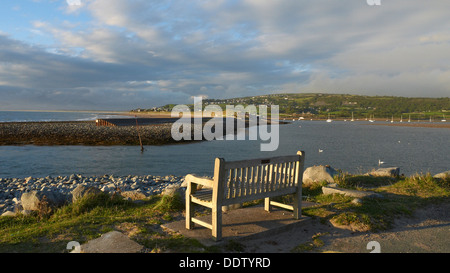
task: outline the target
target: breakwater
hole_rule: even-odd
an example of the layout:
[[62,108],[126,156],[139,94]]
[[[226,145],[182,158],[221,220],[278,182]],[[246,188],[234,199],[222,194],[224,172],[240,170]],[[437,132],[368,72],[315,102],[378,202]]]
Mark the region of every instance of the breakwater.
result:
[[[96,126],[95,121],[69,121],[67,122],[16,122],[0,123],[0,145],[24,145],[28,144],[41,145],[139,145],[139,138],[137,126],[118,126],[112,127],[100,126]],[[139,126],[139,133],[144,145],[158,145],[175,143],[171,136],[171,123],[164,123],[162,124],[156,124]]]
[[[205,118],[200,123],[196,123],[192,119],[191,134],[191,140],[177,140],[173,139],[171,130],[173,124],[177,119],[169,118],[140,119],[144,124],[135,125],[135,119],[129,119],[125,126],[100,126],[94,121],[32,122],[8,122],[0,123],[0,145],[25,145],[29,144],[40,145],[140,145],[140,137],[143,145],[159,145],[181,143],[192,142],[194,138],[194,131],[199,130],[201,131],[204,125],[209,119]],[[222,121],[223,131],[227,133],[226,122]],[[237,130],[237,119],[234,119],[234,134]],[[246,128],[250,125],[247,119],[244,124]],[[123,123],[123,119],[111,119]]]

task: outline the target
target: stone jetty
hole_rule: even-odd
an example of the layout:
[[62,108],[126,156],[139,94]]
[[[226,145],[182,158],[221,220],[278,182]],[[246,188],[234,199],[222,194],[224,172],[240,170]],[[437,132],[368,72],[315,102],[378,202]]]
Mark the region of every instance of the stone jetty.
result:
[[[96,121],[64,121],[42,122],[6,122],[0,123],[0,145],[26,145],[30,144],[39,145],[140,145],[140,138],[143,145],[160,145],[180,143],[187,143],[200,140],[194,140],[194,131],[198,130],[202,131],[203,125],[208,119],[204,118],[201,124],[194,124],[194,119],[192,119],[191,134],[191,140],[174,140],[172,136],[172,128],[173,122],[177,119],[163,118],[154,118],[149,121],[143,122],[137,126],[129,124],[134,124],[135,119],[129,119],[125,126],[97,126]],[[234,119],[234,134],[237,130],[237,119]],[[228,133],[225,122],[223,122],[223,132]],[[249,121],[245,120],[245,126],[249,127]],[[279,124],[287,124],[284,122],[279,122]]]
[[151,175],[137,176],[130,175],[124,176],[105,175],[101,176],[85,176],[77,174],[66,176],[36,178],[32,177],[22,178],[0,178],[0,215],[13,215],[17,212],[32,210],[33,204],[29,204],[30,200],[34,200],[45,195],[50,202],[67,203],[72,202],[73,193],[81,187],[87,188],[94,188],[100,191],[112,194],[116,192],[120,193],[125,198],[131,200],[144,199],[153,195],[161,194],[167,191],[171,191],[180,187],[184,181],[184,177],[179,177],[171,175],[163,176],[155,176]]
[[140,133],[143,145],[158,145],[176,143],[171,136],[171,129],[172,123],[168,123],[139,126],[139,133],[136,126],[118,126],[112,127],[100,126],[96,126],[95,121],[69,121],[65,122],[14,122],[0,123],[0,145],[23,145],[27,144],[42,145],[139,145],[139,135]]

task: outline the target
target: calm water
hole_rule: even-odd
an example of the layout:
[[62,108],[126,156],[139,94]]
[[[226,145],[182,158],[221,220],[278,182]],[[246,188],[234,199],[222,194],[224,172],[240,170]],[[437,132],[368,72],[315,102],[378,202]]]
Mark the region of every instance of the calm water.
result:
[[190,144],[145,147],[143,154],[138,146],[0,146],[0,177],[24,177],[31,176],[38,177],[75,174],[92,175],[112,174],[117,175],[142,175],[146,174],[159,175],[183,175],[190,173],[213,175],[214,157],[222,157],[229,160],[292,154],[299,150],[306,151],[306,167],[314,165],[324,164],[353,173],[362,173],[378,167],[378,160],[386,162],[381,167],[400,166],[400,171],[406,175],[423,172],[439,173],[450,169],[450,129],[441,128],[399,127],[369,125],[364,122],[350,122],[336,121],[329,123],[322,121],[296,121],[291,124],[280,126],[280,142],[278,150],[274,152],[260,152],[260,141],[240,140],[229,141],[219,140]]

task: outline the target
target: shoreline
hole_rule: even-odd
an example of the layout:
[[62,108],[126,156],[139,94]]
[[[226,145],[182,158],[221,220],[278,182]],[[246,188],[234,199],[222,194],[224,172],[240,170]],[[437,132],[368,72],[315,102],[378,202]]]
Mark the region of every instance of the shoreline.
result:
[[31,176],[24,178],[0,178],[0,217],[4,213],[13,213],[22,205],[21,198],[24,193],[33,192],[49,193],[53,196],[57,195],[61,199],[65,202],[71,201],[72,193],[78,186],[91,187],[95,187],[103,192],[112,194],[118,192],[125,198],[135,199],[138,198],[147,198],[151,196],[163,193],[166,188],[171,187],[181,186],[184,180],[184,176],[164,175],[166,176],[142,175],[134,175],[122,176],[116,175],[90,176],[86,176],[79,174],[72,174],[72,175],[52,177],[52,176],[37,178]]
[[414,127],[433,128],[450,128],[450,123],[444,122],[439,122],[441,123],[435,122],[430,123],[428,122],[416,122],[412,123],[371,123],[367,125],[373,125],[390,126],[409,127]]

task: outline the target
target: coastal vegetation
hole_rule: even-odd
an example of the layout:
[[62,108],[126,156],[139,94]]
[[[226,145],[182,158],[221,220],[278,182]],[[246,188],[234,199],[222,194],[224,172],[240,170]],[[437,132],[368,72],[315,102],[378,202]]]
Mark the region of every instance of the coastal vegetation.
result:
[[[102,193],[94,196],[88,195],[77,201],[54,210],[50,210],[43,205],[41,210],[25,215],[0,217],[0,252],[68,252],[66,246],[69,241],[77,241],[82,244],[112,230],[118,230],[145,247],[145,252],[220,252],[245,251],[244,247],[237,242],[232,242],[220,247],[206,247],[196,240],[163,230],[161,224],[172,221],[183,219],[184,204],[179,193],[168,195],[155,195],[137,202],[125,200],[118,195]],[[374,232],[391,229],[395,217],[412,216],[415,210],[430,204],[449,202],[450,192],[450,178],[435,178],[429,174],[418,174],[408,177],[372,177],[363,175],[341,174],[335,177],[335,181],[340,187],[354,189],[376,191],[383,198],[370,198],[355,203],[353,198],[337,194],[324,196],[321,189],[326,183],[320,183],[307,187],[303,186],[303,196],[309,201],[316,203],[315,206],[303,208],[302,213],[307,216],[317,218],[324,223],[330,222],[337,226],[350,228],[355,231]],[[313,251],[323,245],[318,234],[312,243],[292,249],[293,252]],[[254,202],[245,206],[254,205]]]
[[[304,116],[320,118],[326,118],[329,114],[334,118],[343,118],[350,119],[353,115],[355,119],[363,119],[372,117],[385,119],[394,116],[397,120],[402,118],[406,121],[410,117],[413,121],[434,119],[439,120],[443,119],[446,113],[450,112],[450,97],[436,98],[398,97],[392,96],[371,96],[340,94],[312,93],[301,93],[299,94],[276,94],[226,99],[203,99],[203,106],[212,105],[218,105],[225,111],[227,105],[241,105],[245,106],[250,105],[278,105],[280,114],[292,116]],[[159,112],[163,111],[170,112],[176,104],[169,104],[159,107],[134,109],[132,112]],[[188,106],[193,110],[193,104]]]

